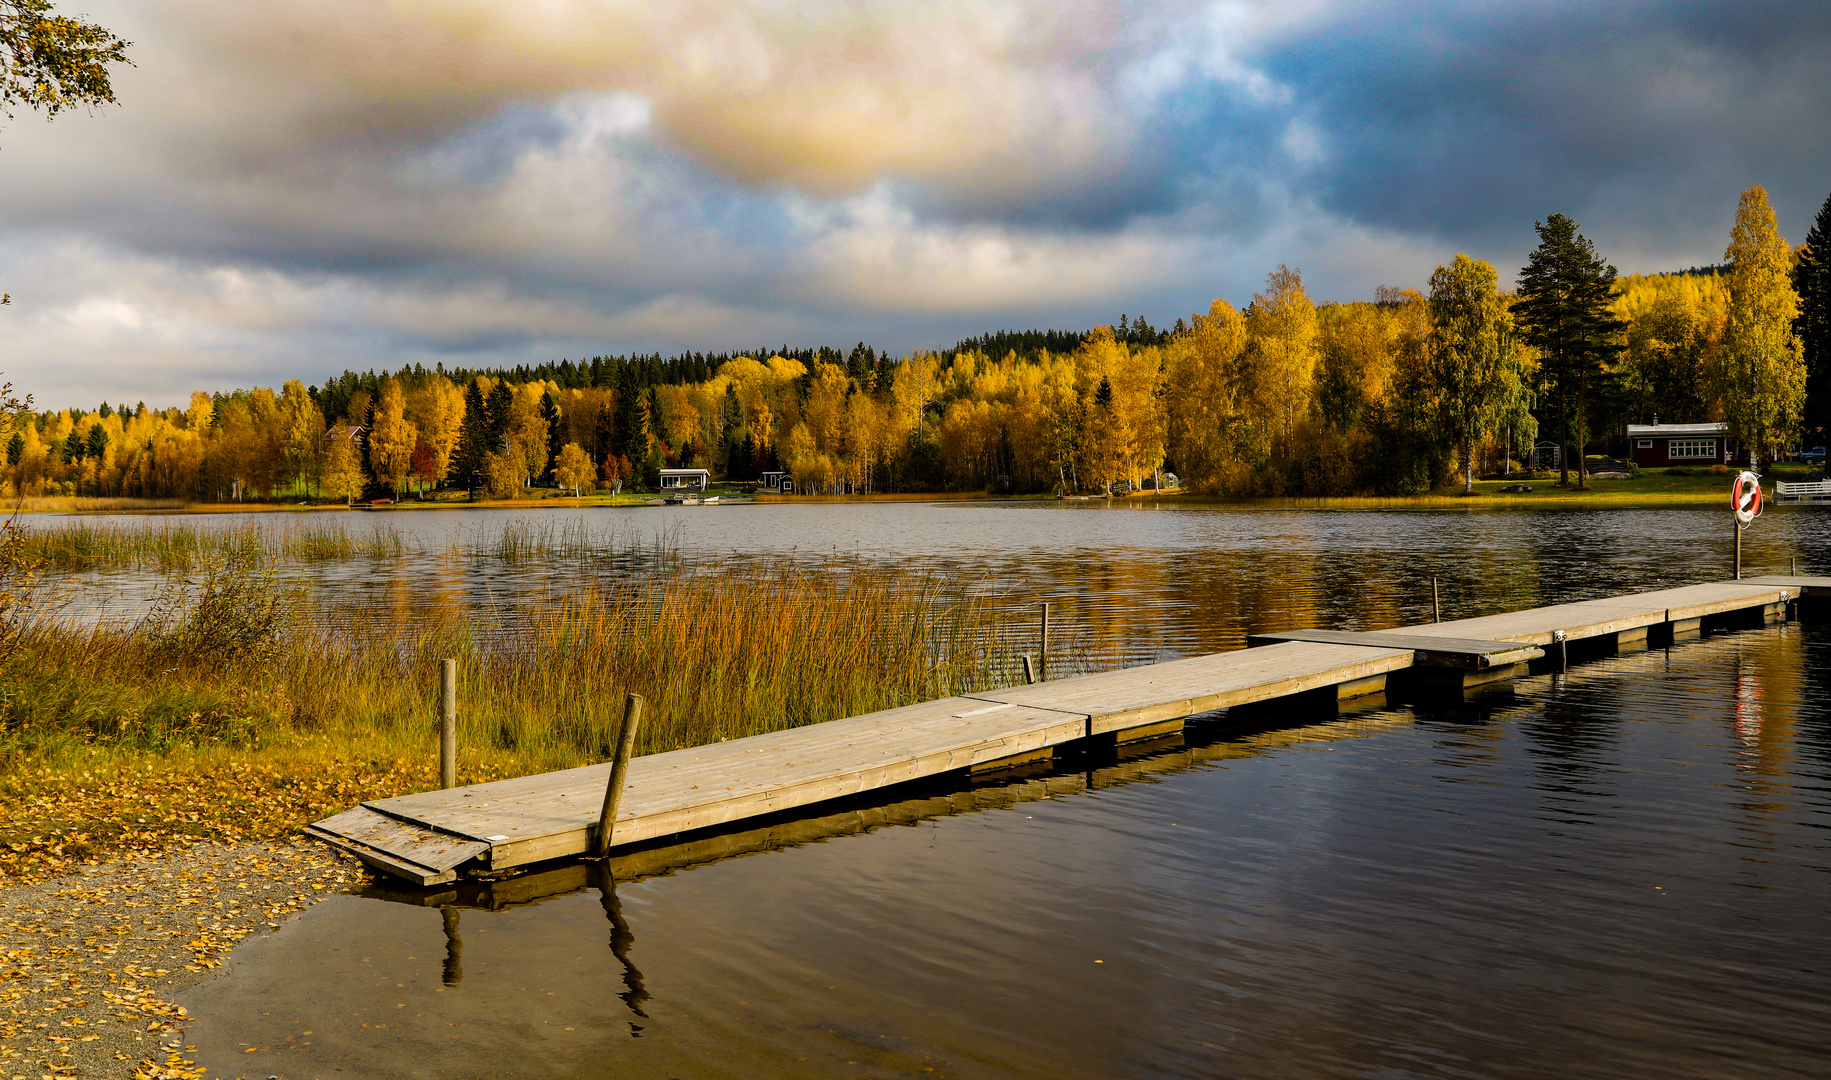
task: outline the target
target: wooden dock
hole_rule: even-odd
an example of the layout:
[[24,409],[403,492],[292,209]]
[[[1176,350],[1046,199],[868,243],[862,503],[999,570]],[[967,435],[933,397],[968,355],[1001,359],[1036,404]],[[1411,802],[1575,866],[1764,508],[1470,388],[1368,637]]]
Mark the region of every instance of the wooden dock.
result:
[[[940,774],[1005,767],[1048,756],[1062,746],[1100,737],[1123,741],[1173,732],[1189,717],[1288,699],[1347,699],[1386,690],[1389,679],[1443,690],[1500,683],[1527,673],[1530,663],[1562,663],[1576,654],[1667,644],[1699,633],[1706,619],[1758,625],[1781,619],[1802,596],[1831,597],[1831,578],[1773,577],[1690,586],[1369,633],[1316,630],[1254,636],[1252,648],[954,697],[717,744],[646,756],[632,760],[612,838],[615,847],[663,842]],[[608,763],[540,775],[377,800],[308,826],[307,832],[383,871],[423,886],[454,881],[461,868],[494,871],[583,854],[591,848],[610,767]]]

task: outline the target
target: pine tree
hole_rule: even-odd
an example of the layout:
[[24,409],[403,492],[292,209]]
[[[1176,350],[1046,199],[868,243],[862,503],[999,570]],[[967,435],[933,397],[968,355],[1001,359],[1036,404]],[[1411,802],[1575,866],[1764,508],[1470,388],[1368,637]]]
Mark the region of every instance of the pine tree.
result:
[[1572,445],[1569,435],[1571,384],[1575,384],[1575,402],[1579,425],[1577,450],[1579,487],[1587,487],[1587,470],[1583,460],[1585,395],[1592,377],[1605,370],[1622,350],[1620,338],[1627,325],[1611,313],[1617,271],[1596,253],[1593,243],[1577,232],[1578,224],[1562,214],[1553,214],[1542,224],[1534,223],[1541,242],[1520,274],[1513,313],[1524,341],[1544,351],[1545,365],[1556,383],[1560,429],[1560,486],[1567,486]]
[[1809,233],[1793,274],[1794,286],[1801,304],[1796,330],[1801,342],[1807,377],[1806,399],[1804,409],[1806,426],[1819,432],[1820,441],[1813,445],[1822,445],[1822,430],[1831,420],[1831,195],[1828,195]]
[[1805,395],[1806,370],[1799,340],[1792,327],[1801,307],[1791,279],[1791,248],[1780,234],[1764,188],[1757,184],[1741,195],[1726,257],[1730,265],[1728,315],[1714,381],[1722,399],[1731,434],[1760,460],[1769,459],[1787,440],[1787,428],[1798,420]]

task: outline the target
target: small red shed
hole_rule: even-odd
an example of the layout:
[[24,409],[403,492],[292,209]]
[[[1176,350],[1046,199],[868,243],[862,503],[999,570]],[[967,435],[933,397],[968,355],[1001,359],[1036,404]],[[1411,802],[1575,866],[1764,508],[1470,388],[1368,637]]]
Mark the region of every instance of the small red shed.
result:
[[1727,464],[1729,460],[1729,441],[1726,423],[1659,424],[1656,419],[1652,425],[1627,425],[1633,462],[1642,467]]

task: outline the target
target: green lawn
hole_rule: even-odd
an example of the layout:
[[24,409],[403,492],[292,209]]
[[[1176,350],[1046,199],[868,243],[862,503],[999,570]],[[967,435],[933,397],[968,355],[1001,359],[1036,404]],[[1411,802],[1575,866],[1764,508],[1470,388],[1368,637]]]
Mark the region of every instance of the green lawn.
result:
[[[1592,479],[1588,491],[1557,487],[1557,478],[1533,480],[1485,480],[1475,483],[1476,494],[1499,500],[1536,501],[1630,501],[1706,503],[1716,501],[1728,502],[1734,475],[1713,475],[1703,468],[1650,468],[1629,479]],[[1796,482],[1823,477],[1823,469],[1793,463],[1772,466],[1763,476],[1764,488],[1775,481]],[[1522,483],[1531,487],[1531,493],[1505,493],[1502,488]]]

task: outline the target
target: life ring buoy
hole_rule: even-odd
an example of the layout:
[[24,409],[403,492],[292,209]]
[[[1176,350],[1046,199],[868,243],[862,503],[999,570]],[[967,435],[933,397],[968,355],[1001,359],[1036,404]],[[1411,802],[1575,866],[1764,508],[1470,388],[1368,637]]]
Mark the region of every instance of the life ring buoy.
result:
[[1731,501],[1732,509],[1740,526],[1747,527],[1762,511],[1762,497],[1759,476],[1753,472],[1745,470],[1739,473],[1733,484]]

